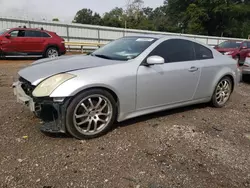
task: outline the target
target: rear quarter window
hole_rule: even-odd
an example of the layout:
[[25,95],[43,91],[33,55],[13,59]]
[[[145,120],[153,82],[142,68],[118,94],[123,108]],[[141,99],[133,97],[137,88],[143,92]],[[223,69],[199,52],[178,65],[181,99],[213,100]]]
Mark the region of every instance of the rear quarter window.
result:
[[213,55],[212,51],[208,48],[204,46],[197,43],[194,43],[195,53],[197,61],[198,60],[213,59]]
[[48,33],[44,32],[42,32],[42,37],[47,38],[51,37],[50,36]]
[[250,48],[250,42],[247,42],[247,48]]

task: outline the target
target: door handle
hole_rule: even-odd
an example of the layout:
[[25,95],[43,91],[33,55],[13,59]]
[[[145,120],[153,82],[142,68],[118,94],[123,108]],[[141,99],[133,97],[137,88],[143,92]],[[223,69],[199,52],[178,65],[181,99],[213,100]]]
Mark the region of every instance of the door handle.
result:
[[199,68],[195,67],[191,67],[189,70],[189,72],[194,72],[199,70]]

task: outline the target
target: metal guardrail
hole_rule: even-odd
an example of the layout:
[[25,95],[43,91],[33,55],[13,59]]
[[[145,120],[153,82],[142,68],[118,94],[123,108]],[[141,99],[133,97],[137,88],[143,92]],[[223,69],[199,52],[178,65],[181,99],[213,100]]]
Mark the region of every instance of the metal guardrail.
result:
[[83,53],[84,47],[96,47],[100,48],[102,46],[106,44],[100,43],[93,43],[79,42],[65,42],[65,46],[68,46],[68,51],[70,51],[70,46],[76,46],[81,48],[81,53]]
[[[247,39],[247,37],[244,39],[233,38],[223,37],[207,36],[201,35],[195,35],[178,33],[162,32],[143,30],[130,29],[110,27],[94,25],[80,24],[70,23],[54,22],[33,20],[29,20],[25,19],[4,17],[0,16],[0,30],[7,28],[17,27],[21,25],[27,25],[27,27],[35,28],[39,28],[43,27],[44,29],[49,30],[55,32],[69,42],[72,41],[80,41],[88,43],[91,42],[104,43],[109,42],[118,38],[125,36],[129,36],[133,35],[144,34],[174,36],[182,36],[194,39],[209,45],[217,45],[222,42],[226,40],[238,40],[242,41]],[[82,45],[77,45],[80,46]]]

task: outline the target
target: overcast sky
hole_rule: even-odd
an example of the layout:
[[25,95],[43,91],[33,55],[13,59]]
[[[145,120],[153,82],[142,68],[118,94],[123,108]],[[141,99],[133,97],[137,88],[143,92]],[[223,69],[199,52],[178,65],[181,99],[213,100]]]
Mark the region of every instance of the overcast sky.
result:
[[[84,8],[88,8],[92,10],[101,14],[110,10],[115,7],[124,7],[128,0],[0,0],[0,16],[10,17],[9,16],[15,17],[19,17],[33,19],[41,19],[45,18],[49,20],[55,17],[59,18],[62,21],[71,21],[78,10]],[[149,6],[153,8],[162,5],[164,0],[144,0],[145,6]]]

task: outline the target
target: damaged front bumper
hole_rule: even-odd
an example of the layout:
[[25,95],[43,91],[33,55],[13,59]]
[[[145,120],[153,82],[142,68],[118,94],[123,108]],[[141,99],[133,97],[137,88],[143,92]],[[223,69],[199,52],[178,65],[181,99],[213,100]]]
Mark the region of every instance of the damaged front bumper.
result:
[[38,116],[42,121],[43,122],[41,127],[40,130],[44,132],[55,133],[66,133],[66,129],[65,125],[66,121],[65,118],[67,105],[68,107],[69,99],[67,98],[60,98],[60,99],[45,97],[47,98],[33,98],[27,90],[23,86],[25,83],[18,81],[13,84],[14,95],[16,96],[17,102],[26,105],[30,110],[32,112]]

